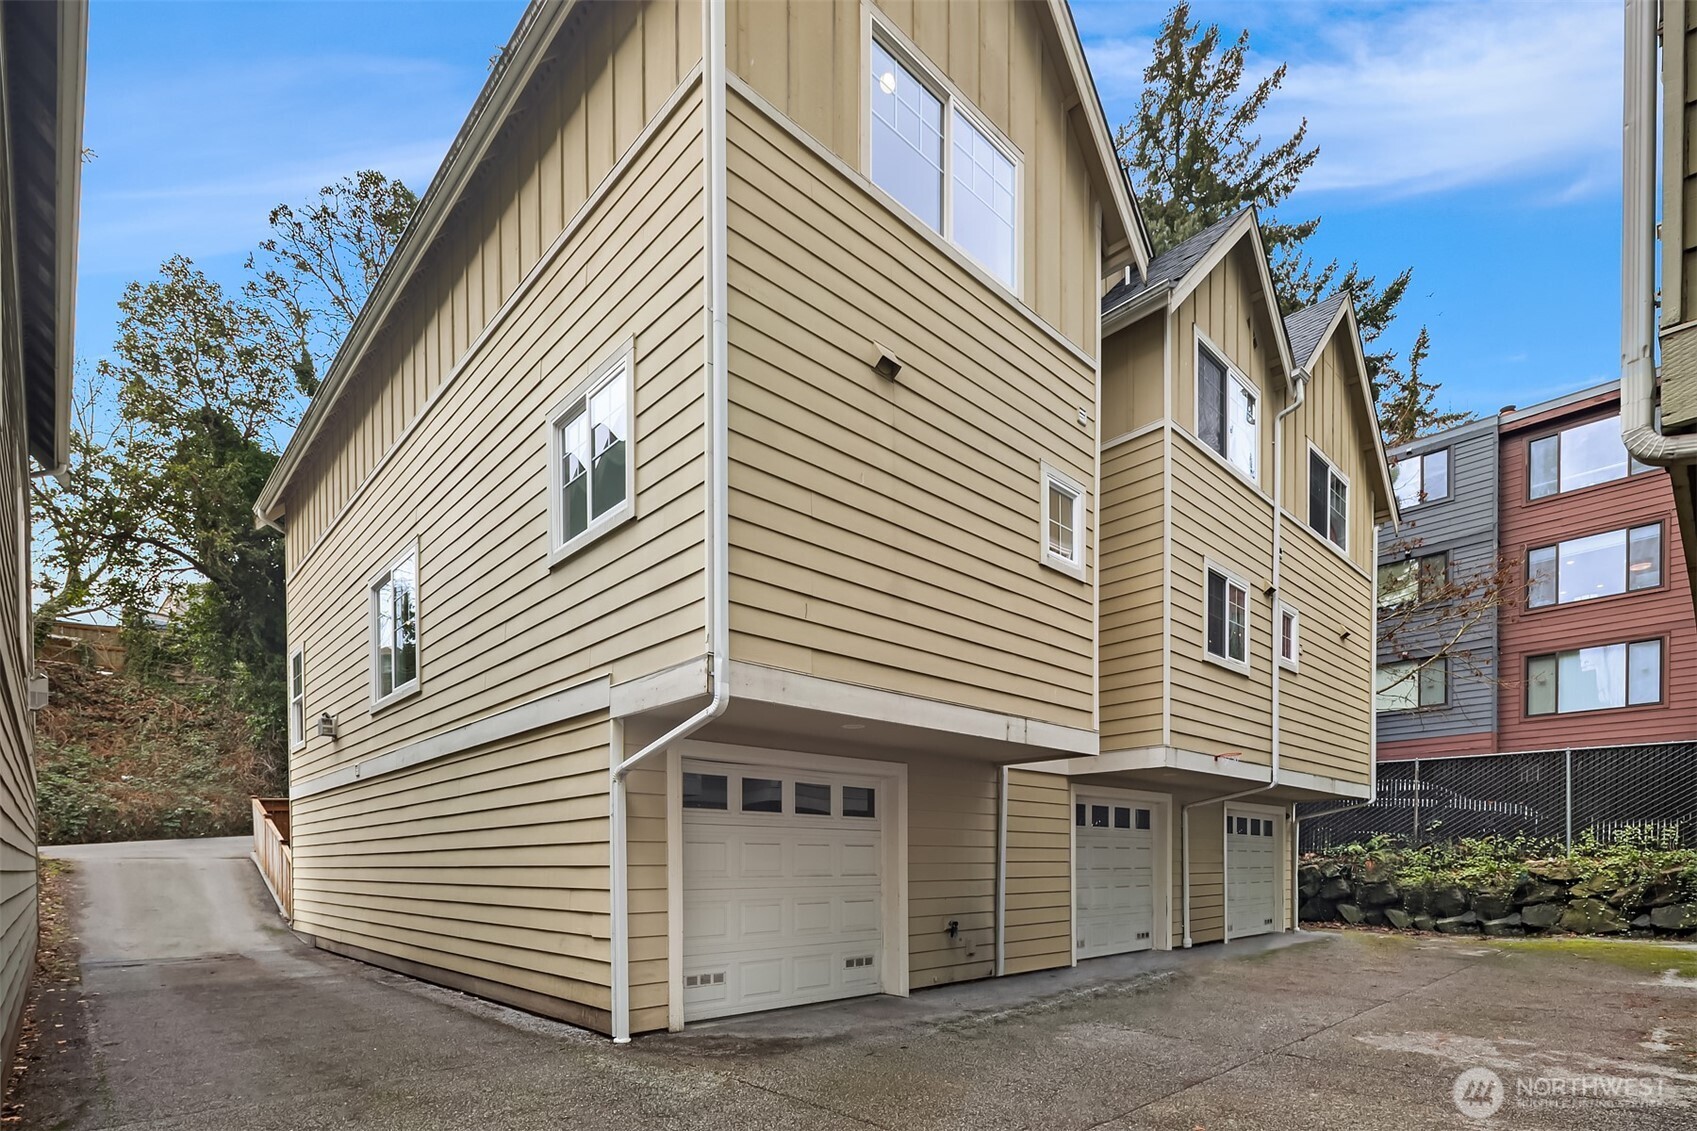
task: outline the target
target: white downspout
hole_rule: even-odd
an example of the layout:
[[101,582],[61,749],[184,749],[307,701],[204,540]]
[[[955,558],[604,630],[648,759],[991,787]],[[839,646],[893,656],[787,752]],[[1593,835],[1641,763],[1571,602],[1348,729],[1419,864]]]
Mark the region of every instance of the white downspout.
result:
[[[1275,416],[1273,435],[1274,487],[1273,498],[1273,535],[1271,593],[1274,611],[1271,682],[1271,728],[1270,773],[1268,783],[1239,791],[1210,797],[1184,805],[1181,810],[1182,904],[1182,946],[1189,949],[1193,944],[1191,929],[1191,881],[1190,820],[1192,810],[1204,805],[1222,804],[1275,789],[1279,782],[1281,747],[1280,672],[1277,609],[1281,593],[1282,563],[1283,485],[1282,430],[1285,419],[1305,404],[1306,390],[1310,375],[1306,369],[1297,369],[1294,374],[1295,393],[1291,402]],[[1222,905],[1227,897],[1222,886]]]
[[1005,975],[1005,934],[1008,819],[1008,797],[1010,778],[1010,765],[1001,765],[999,779],[997,825],[997,850],[995,892],[995,975],[999,977]]
[[706,323],[704,433],[706,556],[706,616],[710,653],[711,698],[705,707],[629,757],[623,757],[622,725],[612,726],[609,852],[612,971],[612,1023],[614,1044],[630,1043],[630,978],[628,902],[628,856],[626,850],[627,776],[637,764],[721,715],[729,704],[728,488],[727,483],[728,405],[727,268],[725,0],[706,0],[704,16],[705,77],[703,91],[704,116],[706,224],[704,235],[706,265],[704,316]]
[[1625,0],[1625,58],[1623,120],[1623,193],[1621,429],[1626,448],[1641,462],[1662,467],[1697,461],[1697,436],[1666,437],[1655,428],[1656,269],[1655,264],[1657,171],[1657,0]]

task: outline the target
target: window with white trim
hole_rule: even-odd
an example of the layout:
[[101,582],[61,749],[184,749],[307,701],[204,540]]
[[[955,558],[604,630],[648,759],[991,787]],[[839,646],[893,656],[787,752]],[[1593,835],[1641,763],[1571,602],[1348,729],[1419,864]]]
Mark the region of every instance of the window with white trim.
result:
[[1248,586],[1239,579],[1212,566],[1206,568],[1206,652],[1208,656],[1234,666],[1248,667]]
[[1294,670],[1299,667],[1300,655],[1300,619],[1297,610],[1282,602],[1278,604],[1275,621],[1278,634],[1278,660],[1283,666]]
[[1042,563],[1079,577],[1083,577],[1085,518],[1085,491],[1081,485],[1057,470],[1044,466],[1042,470]]
[[1309,469],[1309,524],[1312,529],[1341,549],[1347,550],[1348,482],[1317,449],[1310,448]]
[[289,669],[289,704],[288,721],[290,750],[298,749],[305,745],[304,677],[304,651],[298,648],[291,654]]
[[369,590],[371,630],[371,702],[377,706],[417,691],[419,684],[419,611],[417,577],[417,549],[415,544],[401,552],[372,583]]
[[554,409],[549,418],[551,471],[551,560],[559,561],[633,513],[635,467],[631,439],[634,394],[633,347],[627,342],[616,355],[603,362]]
[[1019,169],[1013,156],[976,112],[902,50],[875,33],[870,48],[871,149],[869,178],[923,223],[956,245],[1010,289],[1016,290]]
[[1203,442],[1252,479],[1256,478],[1258,445],[1257,397],[1246,381],[1199,339],[1197,343],[1197,434]]

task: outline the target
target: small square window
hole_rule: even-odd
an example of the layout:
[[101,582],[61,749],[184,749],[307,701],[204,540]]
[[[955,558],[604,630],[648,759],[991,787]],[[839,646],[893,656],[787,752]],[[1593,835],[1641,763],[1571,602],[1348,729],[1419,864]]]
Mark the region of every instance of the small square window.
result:
[[1085,521],[1084,505],[1085,495],[1083,487],[1058,471],[1043,467],[1043,496],[1041,509],[1042,539],[1041,560],[1045,564],[1079,578],[1083,577]]
[[1245,584],[1217,569],[1209,568],[1206,573],[1206,650],[1209,655],[1235,665],[1248,666],[1248,591]]
[[1105,805],[1093,805],[1091,811],[1091,822],[1093,827],[1102,828],[1110,827],[1110,807]]
[[1131,812],[1129,807],[1115,807],[1114,812],[1114,827],[1118,829],[1129,829],[1131,826]]
[[843,817],[872,818],[876,816],[875,789],[868,787],[844,786],[842,790],[843,796]]
[[552,563],[561,560],[631,513],[634,490],[634,466],[631,449],[633,382],[633,349],[628,343],[620,352],[593,371],[550,415]]
[[1135,811],[1135,828],[1141,830],[1148,830],[1151,826],[1151,810],[1140,808]]
[[1250,822],[1250,835],[1260,836],[1261,828],[1261,820],[1252,818]]
[[824,784],[797,782],[795,786],[795,813],[802,815],[830,815],[832,811],[831,804],[831,786]]
[[782,782],[778,780],[744,777],[742,781],[742,811],[747,812],[778,813],[782,812],[782,799],[783,789]]
[[725,810],[728,806],[728,781],[727,776],[686,772],[683,776],[683,808]]
[[1242,816],[1235,818],[1236,826],[1236,832],[1241,835],[1248,835],[1248,819]]

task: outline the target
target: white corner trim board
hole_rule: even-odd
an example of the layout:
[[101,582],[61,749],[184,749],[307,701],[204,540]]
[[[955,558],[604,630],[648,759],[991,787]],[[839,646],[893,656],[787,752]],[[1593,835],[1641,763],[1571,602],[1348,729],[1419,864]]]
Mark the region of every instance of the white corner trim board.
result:
[[610,698],[610,680],[600,677],[496,713],[469,723],[291,785],[290,799],[298,800],[410,768],[606,708]]

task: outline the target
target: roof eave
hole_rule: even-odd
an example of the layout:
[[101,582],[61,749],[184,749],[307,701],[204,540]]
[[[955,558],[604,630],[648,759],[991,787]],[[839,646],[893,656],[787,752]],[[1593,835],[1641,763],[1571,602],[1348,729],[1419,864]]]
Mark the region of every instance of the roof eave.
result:
[[59,4],[60,31],[59,35],[57,181],[56,227],[57,287],[54,447],[47,469],[57,474],[69,463],[69,436],[75,365],[75,317],[78,253],[88,17],[87,4],[81,0]]
[[1140,293],[1120,303],[1103,313],[1102,320],[1102,335],[1106,337],[1142,319],[1152,313],[1168,309],[1173,288],[1169,282]]

